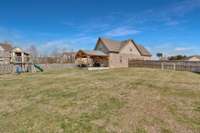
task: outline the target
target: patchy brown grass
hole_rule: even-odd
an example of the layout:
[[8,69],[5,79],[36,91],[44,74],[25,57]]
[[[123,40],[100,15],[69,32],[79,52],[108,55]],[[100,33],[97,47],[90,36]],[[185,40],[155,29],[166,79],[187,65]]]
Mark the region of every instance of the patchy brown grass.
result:
[[129,133],[171,133],[175,132],[186,133],[200,133],[200,75],[195,74],[188,72],[163,71],[159,70],[132,68],[130,69],[116,69],[101,71],[91,71],[75,69],[68,69],[61,71],[50,71],[42,73],[15,75],[8,75],[0,76],[0,132],[4,133],[8,132],[13,133],[34,132],[71,133],[81,133],[97,132],[102,133],[106,132]]

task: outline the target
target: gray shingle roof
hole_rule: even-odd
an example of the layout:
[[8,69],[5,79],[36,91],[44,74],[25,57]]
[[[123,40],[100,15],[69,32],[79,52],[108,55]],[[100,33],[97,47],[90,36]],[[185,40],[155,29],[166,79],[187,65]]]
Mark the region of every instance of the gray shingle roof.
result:
[[152,56],[150,52],[145,48],[141,45],[135,44],[135,45],[141,54],[141,55],[146,56]]
[[187,58],[188,59],[195,57],[199,59],[200,59],[200,55],[194,55]]
[[114,52],[118,52],[127,44],[124,42],[116,41],[108,39],[102,38],[99,39],[103,42],[103,43],[108,49],[109,51]]
[[136,44],[133,40],[129,39],[130,40],[121,41],[117,41],[109,39],[103,38],[99,38],[102,43],[107,47],[110,52],[120,52],[121,49],[128,44],[128,42],[132,41],[135,46],[138,50],[142,56],[152,56],[148,50],[141,45]]
[[94,50],[92,51],[80,50],[81,51],[86,54],[92,56],[109,56],[101,51]]

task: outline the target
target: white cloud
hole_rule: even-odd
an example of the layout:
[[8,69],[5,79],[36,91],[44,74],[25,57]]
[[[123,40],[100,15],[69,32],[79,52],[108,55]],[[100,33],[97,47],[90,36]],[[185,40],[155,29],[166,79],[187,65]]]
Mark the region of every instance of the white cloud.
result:
[[45,53],[43,54],[48,55],[55,51],[63,52],[64,51],[72,51],[70,50],[76,51],[80,49],[90,49],[94,47],[97,40],[97,39],[98,38],[89,36],[82,34],[69,38],[67,38],[55,39],[50,41],[44,42],[44,43],[37,46],[39,48],[40,52],[41,53]]
[[47,55],[53,52],[54,51],[58,51],[62,52],[64,50],[69,50],[70,48],[70,42],[67,40],[63,39],[59,39],[57,40],[53,40],[46,42],[43,44],[39,46],[37,46],[39,49],[40,53],[43,53]]
[[149,9],[146,10],[133,15],[130,14],[128,18],[134,18],[132,19],[136,22],[142,22],[143,24],[146,23],[150,22],[159,23],[159,25],[162,23],[166,25],[167,26],[173,26],[178,25],[186,22],[190,20],[184,19],[184,17],[185,17],[190,13],[195,10],[200,8],[200,0],[181,0],[183,1],[174,2],[162,6],[157,8]]
[[200,8],[200,0],[183,0],[183,1],[176,3],[173,5],[172,6],[168,12],[171,13],[173,14],[171,15],[183,16],[192,11],[198,8]]
[[192,48],[180,47],[174,49],[176,50],[174,51],[181,52],[192,50]]
[[46,44],[42,45],[44,48],[52,48],[59,47],[57,48],[69,46],[66,44],[69,43],[65,40],[54,40],[52,41],[46,42]]
[[97,40],[97,38],[90,36],[88,36],[83,34],[80,36],[75,37],[70,41],[73,43],[81,44],[81,42],[84,46],[84,44],[88,44],[92,43]]
[[125,36],[130,35],[134,35],[140,33],[140,32],[141,31],[137,30],[127,27],[120,27],[115,29],[114,29],[105,33],[106,36],[115,37]]
[[[125,37],[131,35],[135,35],[141,33],[141,31],[137,29],[141,29],[143,31],[148,31],[148,29],[153,29],[158,30],[155,25],[145,27],[145,24],[148,24],[152,22],[157,22],[162,23],[168,26],[175,26],[183,22],[180,18],[182,18],[192,11],[200,7],[200,0],[184,0],[177,2],[173,2],[172,4],[166,5],[160,8],[153,9],[149,9],[143,12],[130,13],[118,12],[114,12],[103,17],[96,17],[89,21],[83,22],[80,26],[79,22],[65,22],[61,23],[68,28],[72,28],[76,33],[67,38],[63,38],[63,35],[60,33],[48,33],[43,32],[36,35],[37,39],[46,38],[43,40],[32,40],[33,44],[37,45],[42,52],[51,51],[56,48],[61,49],[65,48],[68,49],[88,49],[93,48],[99,35],[104,35],[110,37]],[[29,43],[22,43],[26,42],[28,35],[14,30],[2,28],[0,26],[0,41],[6,40],[10,40],[15,43],[20,45],[17,46],[25,47]],[[181,52],[185,52],[187,53],[197,49],[185,48],[180,45],[172,44],[167,44],[167,46],[163,45],[161,46],[165,48],[157,48],[158,52],[162,51],[166,52],[170,54]],[[43,41],[48,38],[53,38],[49,41]],[[133,26],[138,28],[134,30]],[[115,23],[118,21],[120,23]],[[153,23],[156,24],[158,23]]]
[[196,44],[190,44],[190,45],[184,42],[169,42],[167,43],[161,42],[157,43],[151,44],[147,44],[147,46],[151,46],[152,44],[151,50],[153,55],[155,56],[157,52],[158,53],[162,53],[167,56],[180,55],[188,55],[186,56],[192,55],[199,54],[200,48],[198,48]]

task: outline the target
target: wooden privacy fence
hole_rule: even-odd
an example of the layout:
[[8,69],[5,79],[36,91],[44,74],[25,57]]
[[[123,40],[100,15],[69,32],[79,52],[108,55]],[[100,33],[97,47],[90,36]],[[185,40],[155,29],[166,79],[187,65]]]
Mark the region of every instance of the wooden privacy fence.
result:
[[0,74],[5,74],[12,73],[14,68],[13,64],[0,64]]
[[68,68],[73,68],[77,66],[74,64],[40,64],[41,67],[45,70],[60,70]]
[[200,62],[196,62],[182,61],[160,61],[150,60],[146,61],[142,60],[129,60],[129,67],[138,67],[153,68],[165,70],[165,69],[168,70],[184,71],[199,72],[200,72]]

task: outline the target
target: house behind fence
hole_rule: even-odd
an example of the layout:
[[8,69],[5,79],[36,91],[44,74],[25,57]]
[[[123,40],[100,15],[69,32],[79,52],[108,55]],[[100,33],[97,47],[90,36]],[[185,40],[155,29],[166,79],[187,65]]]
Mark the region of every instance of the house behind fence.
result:
[[168,70],[184,71],[199,72],[200,72],[200,62],[195,61],[191,62],[193,61],[161,61],[145,60],[147,61],[141,60],[129,60],[129,67],[138,67],[153,68],[165,70],[165,69]]
[[200,63],[200,55],[194,55],[189,57],[188,57],[184,60],[187,61],[199,61]]
[[7,43],[0,43],[0,64],[10,64],[11,58],[11,53],[12,49],[13,49],[11,45]]
[[147,60],[151,60],[151,53],[145,48],[141,45],[137,44],[131,39],[120,41],[103,38],[99,38],[94,49],[95,50],[89,51],[83,50],[79,50],[76,55],[76,60],[77,64],[86,66],[95,67],[106,67],[115,68],[124,67],[128,67],[128,60],[133,59]]

